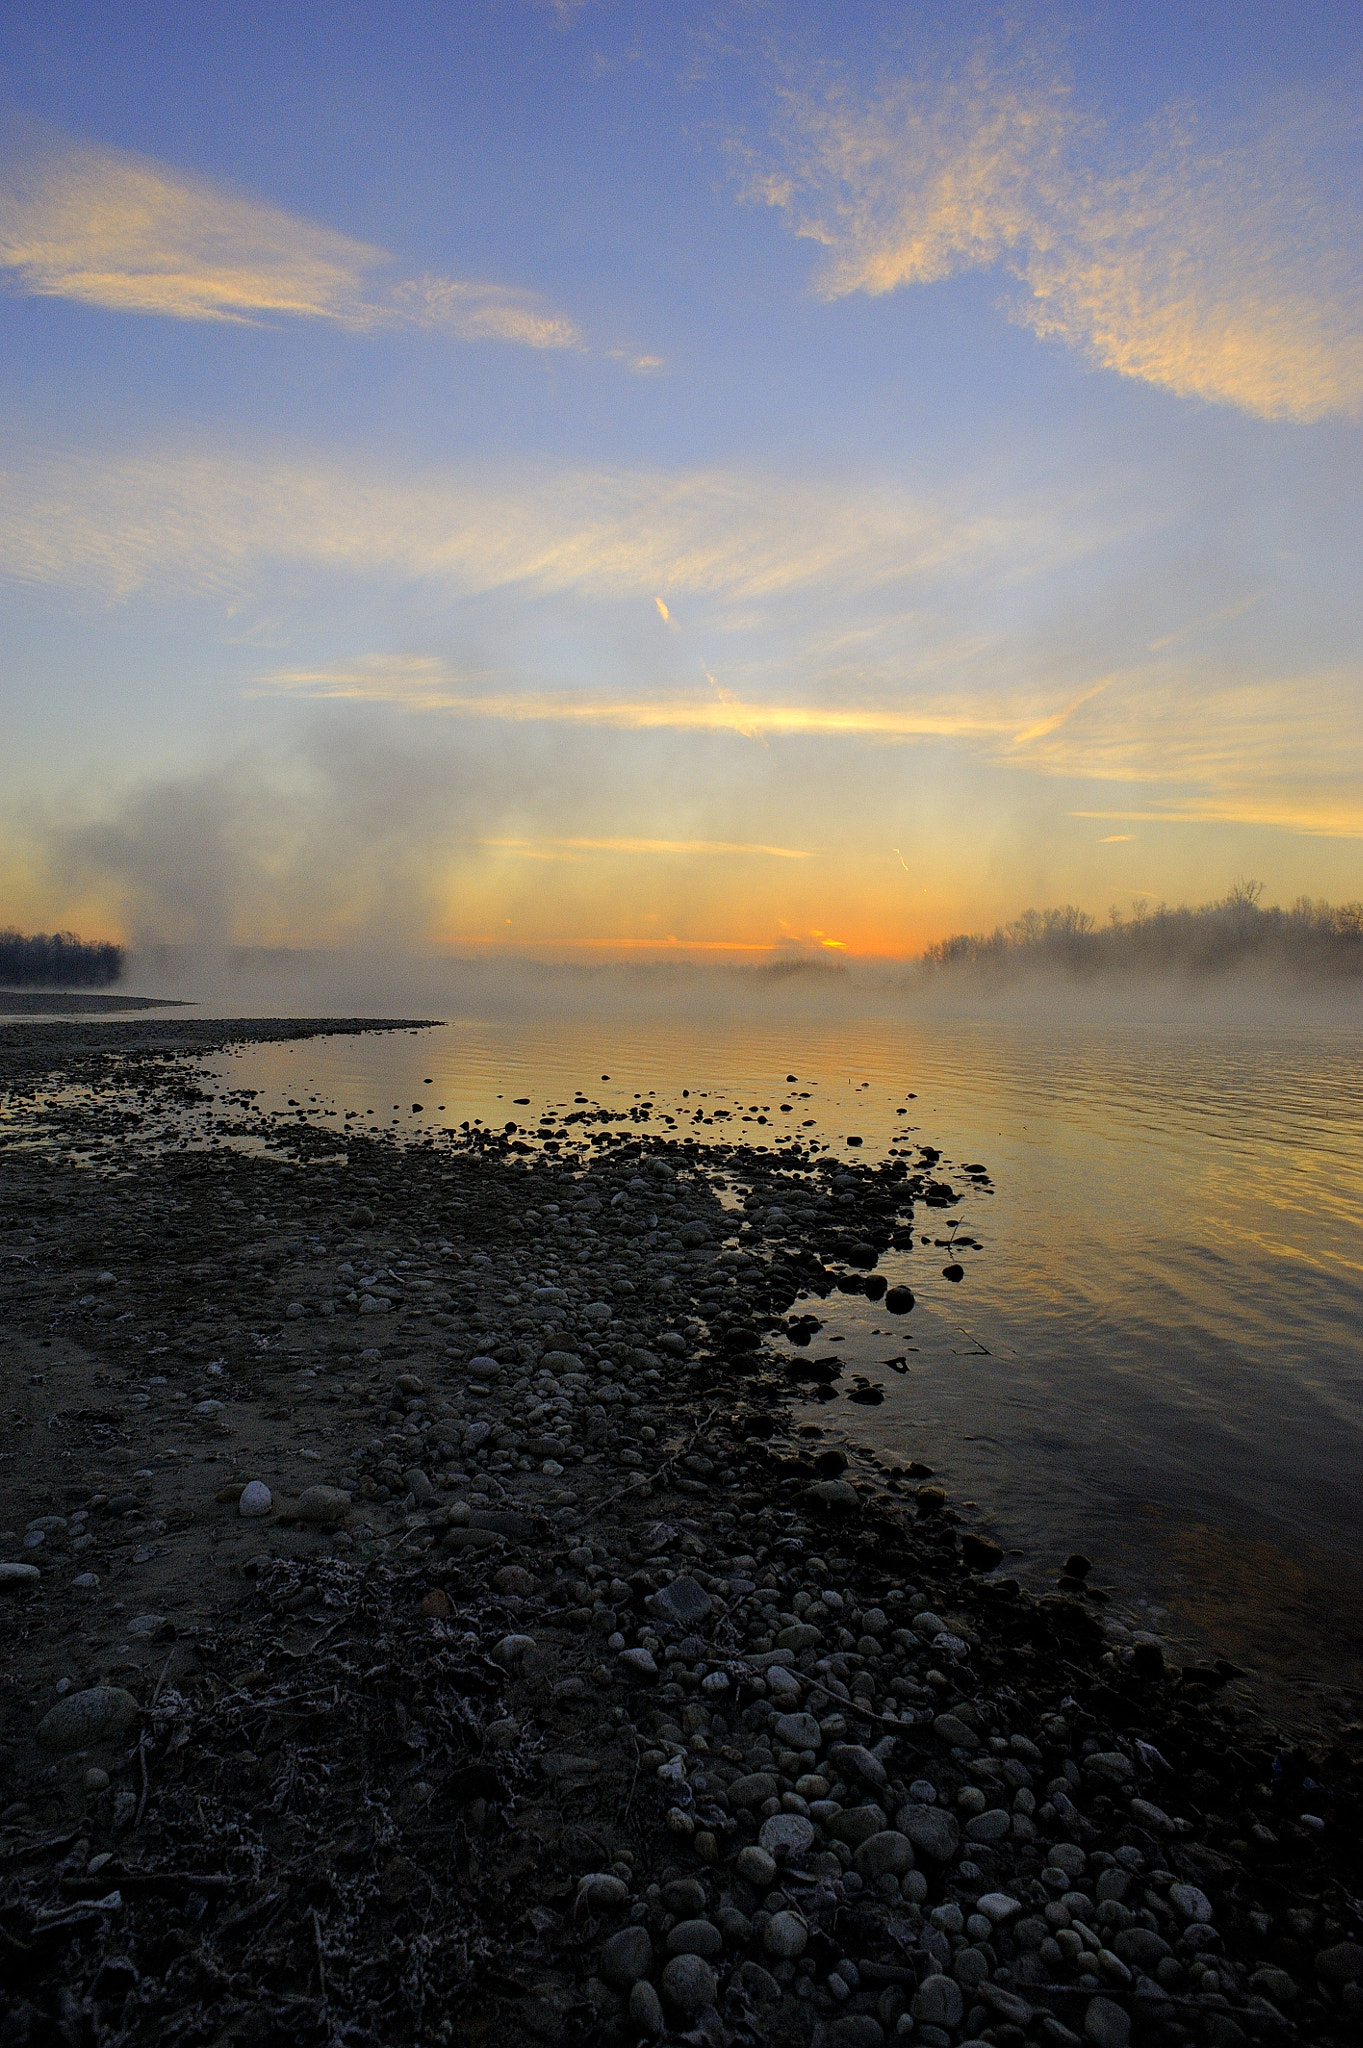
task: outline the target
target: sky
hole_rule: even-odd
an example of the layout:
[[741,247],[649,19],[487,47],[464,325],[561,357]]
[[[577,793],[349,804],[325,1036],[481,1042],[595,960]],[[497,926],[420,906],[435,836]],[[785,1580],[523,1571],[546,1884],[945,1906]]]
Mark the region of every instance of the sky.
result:
[[29,4],[0,10],[0,923],[170,943],[332,946],[359,940],[606,957],[690,949],[720,957],[908,956],[952,930],[986,928],[1033,905],[1205,900],[1252,876],[1272,899],[1363,896],[1363,689],[1359,493],[1363,368],[1359,13],[1332,5],[960,6],[513,0]]

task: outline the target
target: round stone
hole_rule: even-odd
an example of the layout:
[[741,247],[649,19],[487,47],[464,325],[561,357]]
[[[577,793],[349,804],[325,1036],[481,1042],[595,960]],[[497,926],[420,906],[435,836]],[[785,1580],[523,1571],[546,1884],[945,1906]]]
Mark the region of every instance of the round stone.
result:
[[884,2029],[873,2014],[845,2014],[833,2022],[829,2037],[832,2048],[882,2048],[886,2038]]
[[802,1815],[780,1813],[772,1816],[764,1822],[759,1832],[759,1846],[771,1855],[782,1849],[791,1857],[798,1857],[807,1853],[815,1841],[815,1826]]
[[656,1990],[647,1980],[641,1979],[634,1984],[629,1994],[629,2010],[630,2018],[643,2034],[656,2037],[664,2032],[666,2023],[662,2005]]
[[505,1668],[512,1669],[523,1660],[527,1651],[535,1648],[534,1637],[523,1634],[508,1634],[499,1641],[492,1652],[493,1658]]
[[756,1891],[765,1892],[774,1881],[777,1867],[773,1857],[763,1849],[750,1844],[741,1850],[735,1860],[735,1869],[740,1878]]
[[698,1955],[685,1954],[673,1957],[663,1970],[661,1982],[664,1998],[682,2014],[689,2016],[714,2003],[718,1986],[716,1974],[708,1962]]
[[239,1496],[238,1505],[239,1515],[245,1518],[257,1518],[269,1514],[273,1505],[273,1496],[270,1488],[261,1481],[255,1480],[247,1483]]
[[132,1694],[120,1687],[98,1686],[69,1696],[59,1702],[43,1717],[36,1732],[39,1744],[50,1752],[65,1753],[117,1740],[140,1718],[141,1709]]
[[294,1512],[299,1521],[317,1524],[329,1524],[339,1522],[349,1515],[351,1504],[349,1493],[326,1484],[306,1488],[299,1497]]
[[912,2013],[916,2024],[921,2027],[931,2026],[951,2030],[959,2026],[964,2012],[964,2002],[961,1990],[953,1980],[941,1974],[925,1978],[913,1999]]
[[619,1666],[627,1675],[636,1679],[647,1679],[656,1678],[658,1674],[658,1667],[652,1654],[646,1648],[636,1647],[621,1652],[618,1659]]
[[17,1589],[35,1586],[41,1582],[41,1573],[38,1567],[27,1562],[0,1562],[0,1589]]
[[629,1888],[623,1880],[611,1873],[605,1872],[595,1872],[587,1875],[580,1882],[578,1888],[578,1899],[593,1909],[598,1910],[621,1907],[629,1898]]
[[1169,1893],[1170,1902],[1184,1920],[1195,1923],[1209,1923],[1213,1915],[1212,1904],[1204,1892],[1191,1884],[1179,1883],[1171,1886]]
[[627,1990],[639,1980],[647,1976],[653,1962],[652,1943],[646,1928],[630,1926],[621,1929],[607,1939],[603,1947],[601,1958],[601,1973],[608,1983],[622,1990]]
[[1002,1891],[982,1895],[977,1902],[977,1911],[996,1925],[1002,1925],[1022,1910],[1021,1902]]
[[807,1925],[796,1913],[783,1911],[773,1915],[763,1931],[763,1946],[767,1954],[780,1960],[793,1961],[804,1953],[809,1937]]
[[965,1830],[968,1839],[974,1842],[994,1843],[1009,1835],[1011,1825],[1010,1817],[1005,1809],[991,1809],[977,1815],[968,1821]]
[[914,1849],[907,1836],[895,1830],[884,1830],[871,1835],[855,1850],[854,1867],[863,1880],[870,1882],[884,1875],[902,1876],[914,1867]]
[[694,1955],[709,1959],[719,1955],[723,1948],[723,1937],[718,1928],[705,1918],[693,1918],[680,1921],[670,1931],[666,1939],[669,1955]]
[[959,1843],[959,1832],[954,1816],[938,1807],[910,1802],[900,1809],[896,1819],[898,1829],[908,1837],[914,1847],[937,1862],[947,1863],[955,1856]]
[[775,1716],[772,1725],[772,1733],[779,1743],[797,1752],[808,1750],[817,1751],[822,1746],[823,1737],[820,1725],[813,1715],[806,1713],[785,1713]]
[[108,1772],[97,1766],[91,1766],[84,1772],[82,1782],[84,1790],[91,1794],[98,1794],[108,1789],[111,1781]]
[[1100,1997],[1090,2001],[1084,2016],[1084,2037],[1095,2048],[1128,2048],[1131,2032],[1131,2019],[1124,2009],[1111,2000]]

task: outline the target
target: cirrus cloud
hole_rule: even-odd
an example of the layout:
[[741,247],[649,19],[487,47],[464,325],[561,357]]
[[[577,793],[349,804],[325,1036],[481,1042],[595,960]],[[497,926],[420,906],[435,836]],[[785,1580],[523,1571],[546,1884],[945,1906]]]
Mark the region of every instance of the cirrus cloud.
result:
[[48,144],[11,156],[0,171],[0,270],[11,290],[27,296],[65,298],[108,310],[197,321],[251,324],[289,317],[326,321],[360,334],[406,328],[467,341],[499,341],[541,349],[574,348],[581,340],[575,323],[529,291],[499,283],[424,275],[404,280],[388,252],[255,198],[242,196],[134,154],[86,144]]
[[967,270],[1000,266],[1015,282],[1006,311],[1019,324],[1075,349],[1096,365],[1184,396],[1228,404],[1267,419],[1308,421],[1363,412],[1363,269],[1356,178],[1348,170],[1358,122],[1332,104],[1300,105],[1215,133],[1184,106],[1128,134],[1083,113],[1060,84],[1003,74],[979,60],[949,79],[902,79],[877,93],[791,91],[784,96],[771,152],[742,157],[744,195],[783,211],[796,232],[825,248],[816,288],[828,299],[933,283]]

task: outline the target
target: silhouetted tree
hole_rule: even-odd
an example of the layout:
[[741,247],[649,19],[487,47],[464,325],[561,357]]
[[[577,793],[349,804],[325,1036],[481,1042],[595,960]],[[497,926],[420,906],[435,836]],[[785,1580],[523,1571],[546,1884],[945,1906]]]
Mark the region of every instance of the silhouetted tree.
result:
[[967,971],[1001,976],[1040,968],[1086,979],[1115,975],[1214,975],[1252,964],[1318,980],[1363,976],[1363,902],[1335,906],[1303,896],[1288,908],[1262,907],[1262,884],[1245,881],[1236,883],[1222,900],[1199,907],[1134,904],[1129,917],[1114,908],[1106,928],[1073,906],[1027,913],[988,934],[957,934],[930,947],[921,958],[929,969]]
[[0,931],[0,985],[15,987],[74,988],[107,986],[120,980],[124,963],[124,950],[111,942],[87,942],[70,933],[23,935],[13,927]]

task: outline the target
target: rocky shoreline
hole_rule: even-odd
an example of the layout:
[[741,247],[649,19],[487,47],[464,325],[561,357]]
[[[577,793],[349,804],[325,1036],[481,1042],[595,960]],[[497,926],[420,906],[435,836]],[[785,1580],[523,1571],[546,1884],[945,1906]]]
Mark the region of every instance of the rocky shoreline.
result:
[[0,2039],[6,2048],[61,2042],[731,2043],[779,2048],[878,2048],[878,2044],[1349,2042],[1363,2025],[1359,1729],[1321,1756],[1267,1723],[1232,1666],[1180,1667],[1086,1596],[1083,1558],[1041,1599],[1002,1575],[999,1547],[965,1527],[933,1477],[848,1456],[828,1422],[837,1364],[817,1357],[818,1299],[833,1285],[881,1287],[877,1262],[921,1211],[956,1199],[936,1153],[848,1167],[785,1148],[692,1144],[619,1119],[532,1133],[452,1133],[405,1146],[300,1120],[271,1157],[247,1102],[193,1150],[167,1139],[203,1102],[189,1055],[243,1040],[370,1024],[170,1022],[0,1030],[0,1075],[15,1113],[0,1158],[6,1428],[0,1568],[6,1806],[0,1812]]

